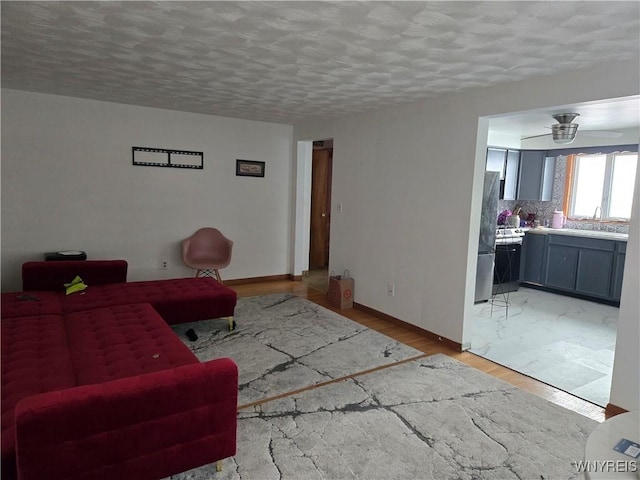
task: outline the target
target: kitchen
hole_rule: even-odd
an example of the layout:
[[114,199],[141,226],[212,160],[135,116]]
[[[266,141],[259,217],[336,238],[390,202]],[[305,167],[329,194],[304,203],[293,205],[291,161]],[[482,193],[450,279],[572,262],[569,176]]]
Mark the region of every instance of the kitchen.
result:
[[[482,276],[482,231],[492,241],[491,257],[491,288],[482,295],[476,294],[471,352],[484,357],[602,406],[608,403],[617,328],[617,321],[633,187],[637,167],[639,98],[635,97],[605,104],[557,107],[554,113],[580,111],[581,115],[559,116],[558,127],[549,134],[534,130],[533,138],[521,140],[531,133],[533,117],[546,128],[553,122],[548,111],[526,112],[497,120],[494,127],[502,132],[493,135],[490,129],[487,153],[487,172],[497,172],[498,201],[485,209],[492,213],[482,224],[478,263],[478,279]],[[619,116],[630,119],[626,124],[613,122],[610,114],[606,123],[589,123],[595,117],[606,117],[607,108],[615,109]],[[517,141],[507,139],[503,132],[520,124]]]

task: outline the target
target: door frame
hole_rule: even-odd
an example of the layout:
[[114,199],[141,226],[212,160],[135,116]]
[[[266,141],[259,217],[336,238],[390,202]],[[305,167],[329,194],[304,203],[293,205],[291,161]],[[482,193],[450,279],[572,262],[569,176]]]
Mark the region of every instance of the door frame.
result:
[[310,236],[311,194],[313,140],[297,140],[295,165],[296,169],[295,176],[295,201],[293,214],[294,224],[293,228],[294,244],[291,268],[293,272],[293,278],[297,280],[302,278],[303,272],[309,269]]
[[294,279],[301,279],[304,271],[308,270],[309,266],[310,222],[311,178],[312,154],[312,140],[297,141],[296,152],[296,176],[295,193],[294,216],[294,240],[293,263],[292,267]]

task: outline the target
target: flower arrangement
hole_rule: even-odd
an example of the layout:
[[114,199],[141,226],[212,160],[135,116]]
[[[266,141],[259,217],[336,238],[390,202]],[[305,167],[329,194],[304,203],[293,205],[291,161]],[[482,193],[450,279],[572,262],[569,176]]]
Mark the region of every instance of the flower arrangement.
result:
[[499,213],[497,220],[497,224],[500,225],[505,225],[507,222],[507,217],[511,216],[513,212],[507,209]]

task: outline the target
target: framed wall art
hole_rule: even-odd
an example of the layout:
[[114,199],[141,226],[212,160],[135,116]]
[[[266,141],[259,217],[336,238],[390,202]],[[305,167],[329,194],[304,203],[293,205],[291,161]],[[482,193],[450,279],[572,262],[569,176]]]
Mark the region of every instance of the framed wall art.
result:
[[203,169],[203,152],[154,148],[144,147],[134,147],[132,149],[133,165],[144,166],[150,166],[197,169]]
[[256,161],[236,159],[236,176],[265,177],[265,162],[260,161]]

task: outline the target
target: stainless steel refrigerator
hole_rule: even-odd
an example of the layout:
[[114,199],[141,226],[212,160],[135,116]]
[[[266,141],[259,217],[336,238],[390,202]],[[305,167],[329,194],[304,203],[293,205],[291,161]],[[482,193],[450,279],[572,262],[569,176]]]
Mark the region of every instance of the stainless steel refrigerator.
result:
[[496,232],[497,216],[500,182],[500,172],[485,172],[480,228],[477,267],[475,298],[475,303],[489,300],[492,295]]

